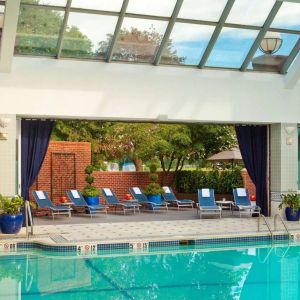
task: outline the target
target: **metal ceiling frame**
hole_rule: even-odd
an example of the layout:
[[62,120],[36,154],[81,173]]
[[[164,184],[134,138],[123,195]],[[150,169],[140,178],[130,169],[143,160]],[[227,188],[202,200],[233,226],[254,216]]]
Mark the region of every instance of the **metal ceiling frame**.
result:
[[166,29],[165,33],[159,46],[156,54],[154,60],[153,64],[156,66],[159,65],[160,61],[162,55],[166,45],[169,39],[174,26],[180,10],[183,2],[183,0],[177,0],[171,17]]
[[109,62],[111,61],[112,57],[116,44],[117,40],[119,36],[122,25],[126,12],[128,6],[129,0],[124,0],[122,6],[117,23],[115,29],[114,34],[112,38],[111,43],[108,50],[107,54],[106,61]]
[[[223,27],[230,28],[254,30],[260,30],[255,40],[247,54],[245,59],[239,71],[246,71],[249,64],[259,46],[267,31],[283,33],[300,35],[300,30],[295,30],[279,28],[272,28],[270,27],[280,8],[283,2],[298,2],[300,1],[286,0],[276,0],[274,5],[264,23],[263,26],[258,26],[238,24],[226,23],[226,20],[230,12],[235,0],[228,0],[223,10],[220,18],[218,22],[188,19],[178,17],[183,0],[177,0],[171,17],[166,17],[140,14],[130,13],[126,12],[129,0],[124,0],[120,12],[107,11],[103,10],[96,10],[70,7],[72,0],[68,0],[66,6],[41,5],[37,4],[21,3],[21,7],[34,8],[41,8],[60,11],[64,11],[65,13],[57,44],[57,53],[56,58],[60,58],[63,45],[64,36],[67,26],[69,14],[71,12],[77,12],[91,14],[114,16],[118,16],[118,19],[112,39],[106,57],[106,61],[110,63],[123,21],[125,17],[164,21],[168,21],[168,25],[153,61],[153,65],[159,65],[162,54],[172,32],[175,23],[182,23],[215,26],[214,31],[198,66],[198,68],[209,68],[205,65]],[[280,72],[281,74],[285,74],[300,51],[300,38],[287,58]],[[5,3],[5,1],[0,1],[0,5]]]
[[203,69],[217,40],[219,36],[229,14],[235,2],[235,0],[228,0],[222,13],[218,23],[205,50],[200,61],[197,67]]

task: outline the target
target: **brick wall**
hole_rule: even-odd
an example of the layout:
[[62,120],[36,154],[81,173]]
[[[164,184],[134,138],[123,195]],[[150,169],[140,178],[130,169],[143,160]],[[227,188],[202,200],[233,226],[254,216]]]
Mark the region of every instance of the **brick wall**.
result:
[[38,177],[37,179],[31,188],[30,195],[32,190],[45,190],[54,202],[58,202],[61,195],[64,195],[66,190],[76,188],[83,189],[85,182],[85,175],[84,170],[85,166],[91,163],[91,147],[90,143],[84,142],[61,142],[51,141],[48,148],[45,159]]
[[[113,190],[119,198],[123,198],[129,191],[129,187],[139,187],[143,189],[146,185],[150,183],[149,176],[149,172],[110,172],[96,171],[92,173],[95,178],[94,185],[101,188],[105,188],[105,187],[113,189]],[[166,183],[171,182],[175,173],[170,173],[165,180]],[[162,173],[158,171],[159,178],[158,183],[162,185],[164,184],[162,180]]]
[[256,195],[256,188],[249,175],[246,169],[243,169],[241,173],[243,179],[244,187],[245,187],[249,190],[249,194],[251,195],[253,195],[251,194]]
[[[84,170],[86,165],[91,164],[91,147],[90,143],[84,142],[57,142],[51,141],[42,167],[36,182],[32,185],[31,190],[42,190],[46,191],[54,202],[59,202],[59,198],[65,194],[66,190],[71,189],[77,189],[82,190],[86,184]],[[149,183],[149,172],[111,172],[95,171],[93,174],[95,180],[94,184],[99,188],[109,187],[114,190],[118,197],[122,198],[128,193],[129,187],[137,186],[143,188]],[[245,168],[242,172],[244,186],[249,189],[250,194],[255,194],[255,187]],[[172,181],[174,174],[171,172],[165,180],[165,183],[162,182],[162,173],[158,173],[159,177],[159,181],[160,185],[167,184]]]

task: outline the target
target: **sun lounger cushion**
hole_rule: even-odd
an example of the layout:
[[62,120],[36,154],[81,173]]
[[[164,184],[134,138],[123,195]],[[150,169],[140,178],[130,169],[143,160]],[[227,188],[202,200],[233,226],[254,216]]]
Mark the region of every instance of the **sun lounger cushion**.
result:
[[36,191],[36,196],[37,194],[38,199],[43,200],[47,199],[46,198],[46,197],[43,191]]
[[167,194],[171,193],[170,188],[166,186],[164,187],[163,188],[164,192]]
[[202,197],[210,197],[210,193],[209,189],[202,189]]
[[80,197],[80,196],[77,190],[71,190],[72,195],[75,199],[79,199]]
[[247,196],[246,191],[246,189],[244,188],[238,188],[236,189],[237,191],[237,196],[240,197],[246,197]]
[[141,190],[139,190],[141,189],[137,187],[133,187],[133,189],[134,193],[140,195],[138,194],[142,194]]
[[113,195],[112,191],[108,188],[104,188],[103,190],[107,197],[108,196],[113,196]]

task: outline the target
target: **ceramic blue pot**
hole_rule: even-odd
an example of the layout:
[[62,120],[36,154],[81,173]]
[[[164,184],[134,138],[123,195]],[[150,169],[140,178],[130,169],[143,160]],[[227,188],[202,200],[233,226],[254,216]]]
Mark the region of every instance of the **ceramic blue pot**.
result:
[[1,229],[2,233],[7,234],[14,234],[18,233],[21,229],[23,221],[23,216],[21,212],[20,214],[14,215],[10,215],[6,214],[1,216]]
[[299,212],[293,213],[293,212],[291,208],[290,207],[286,207],[285,211],[286,217],[288,221],[299,221],[300,215],[300,210],[297,211]]
[[86,196],[84,197],[88,205],[99,205],[99,196],[89,197]]
[[[161,195],[159,194],[157,195],[147,195],[148,202],[149,201],[157,204],[161,204]],[[149,208],[152,209],[152,207],[150,204]],[[156,209],[158,209],[157,207]]]

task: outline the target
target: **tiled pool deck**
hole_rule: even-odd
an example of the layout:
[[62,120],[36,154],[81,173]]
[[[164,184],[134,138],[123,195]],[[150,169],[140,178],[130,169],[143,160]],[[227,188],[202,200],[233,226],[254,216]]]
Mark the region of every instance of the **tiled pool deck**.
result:
[[[15,242],[20,244],[23,242],[37,243],[41,245],[58,246],[76,246],[82,244],[97,244],[99,249],[100,245],[110,245],[127,244],[146,243],[156,245],[164,243],[172,244],[187,241],[198,243],[209,241],[211,242],[218,241],[250,239],[254,240],[260,237],[261,239],[270,238],[270,234],[266,226],[261,222],[260,232],[257,231],[257,218],[246,218],[228,217],[220,219],[214,218],[200,219],[195,215],[195,211],[171,211],[167,213],[131,215],[126,216],[118,215],[110,215],[106,218],[104,215],[97,216],[92,219],[86,216],[82,217],[75,216],[70,219],[66,217],[58,217],[53,221],[47,218],[36,219],[34,228],[34,235],[27,240],[25,234],[25,227],[17,237],[0,234],[0,243],[10,242],[11,243]],[[286,222],[291,233],[300,237],[300,222]],[[278,230],[274,232],[275,238],[281,239],[286,233],[282,225],[278,221]],[[268,218],[269,223],[273,228],[273,218]]]

